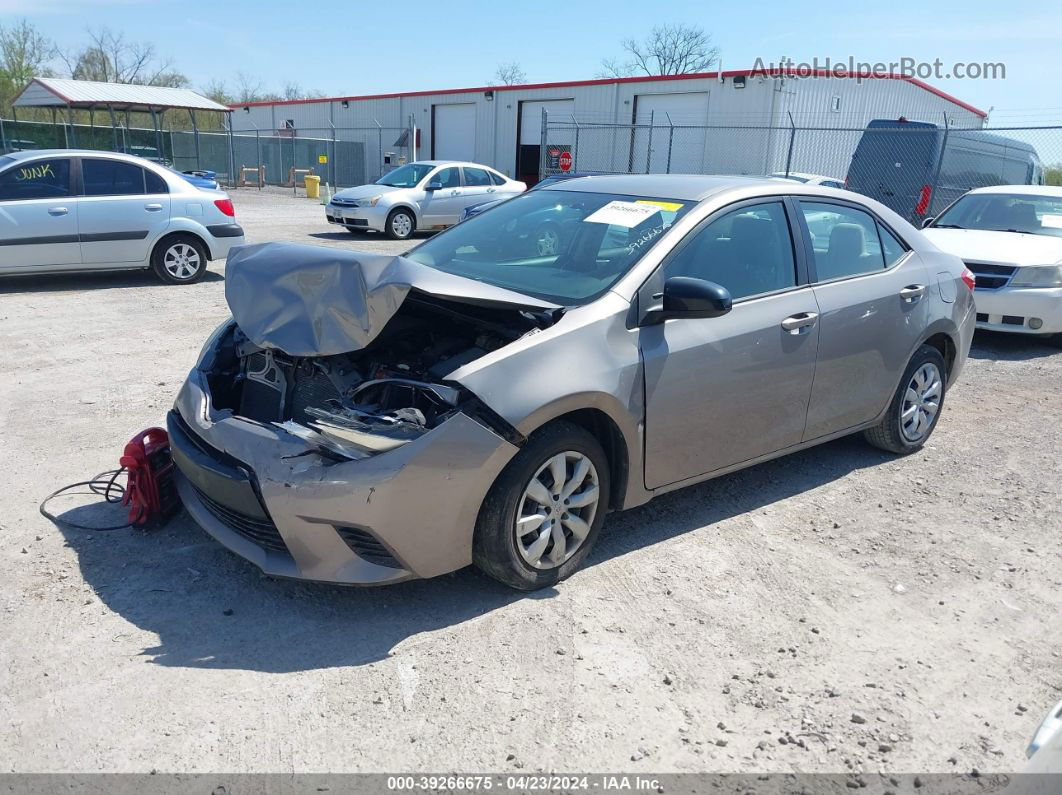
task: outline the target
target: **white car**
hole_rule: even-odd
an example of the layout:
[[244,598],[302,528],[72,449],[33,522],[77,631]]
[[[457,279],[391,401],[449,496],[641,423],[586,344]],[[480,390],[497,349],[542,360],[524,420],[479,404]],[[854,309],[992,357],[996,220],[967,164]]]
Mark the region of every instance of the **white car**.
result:
[[406,164],[385,175],[375,183],[338,191],[325,208],[327,221],[345,226],[350,232],[371,231],[383,232],[393,239],[407,239],[417,230],[438,230],[458,223],[466,207],[496,199],[506,199],[526,191],[526,184],[509,178],[486,166],[468,162],[428,160]]
[[1047,336],[1062,345],[1062,187],[1015,185],[974,189],[959,198],[934,219],[927,219],[924,232],[937,247],[960,257],[976,275],[977,328]]
[[821,185],[827,187],[842,189],[846,188],[844,180],[826,176],[807,173],[795,172],[776,172],[769,175],[771,178],[788,180],[811,185]]
[[209,260],[225,258],[230,248],[244,243],[244,231],[235,221],[233,203],[223,191],[198,188],[168,168],[134,156],[89,150],[39,150],[0,155],[0,275],[151,268],[163,282],[178,284],[194,283],[204,276]]

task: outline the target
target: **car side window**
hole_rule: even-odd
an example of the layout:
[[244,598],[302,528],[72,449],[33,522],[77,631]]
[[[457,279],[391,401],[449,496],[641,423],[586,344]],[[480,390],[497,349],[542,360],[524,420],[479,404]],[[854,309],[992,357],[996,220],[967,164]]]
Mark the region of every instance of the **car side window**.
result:
[[817,280],[821,282],[883,270],[886,266],[875,219],[865,211],[839,204],[799,201],[811,237]]
[[429,179],[429,182],[437,182],[441,183],[442,188],[457,188],[461,186],[460,171],[459,167],[448,167],[441,170]]
[[894,235],[887,229],[879,223],[878,230],[884,256],[885,263],[885,267],[889,268],[897,262],[906,253],[907,249],[905,245]]
[[493,184],[497,186],[501,186],[506,183],[506,179],[501,175],[497,173],[492,171],[487,171]]
[[490,186],[491,180],[486,170],[478,168],[464,167],[464,177],[466,186],[475,187]]
[[687,276],[715,282],[727,288],[735,300],[795,286],[797,282],[794,252],[785,210],[782,202],[771,202],[741,208],[722,215],[695,233],[665,266],[664,279],[674,276]]
[[144,170],[135,164],[114,160],[82,158],[82,177],[85,196],[140,195],[145,192],[145,183]]
[[145,169],[145,183],[146,193],[151,194],[164,194],[168,193],[168,187],[164,179],[157,174],[149,170]]
[[0,201],[59,198],[71,195],[70,186],[70,160],[65,158],[37,160],[15,166],[0,174]]

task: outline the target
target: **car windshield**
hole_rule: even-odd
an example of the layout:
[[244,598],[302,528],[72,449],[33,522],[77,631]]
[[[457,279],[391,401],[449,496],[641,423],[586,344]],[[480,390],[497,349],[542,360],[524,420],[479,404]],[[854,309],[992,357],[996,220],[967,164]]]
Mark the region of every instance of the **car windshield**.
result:
[[416,186],[427,174],[431,172],[434,166],[429,164],[411,163],[398,168],[380,178],[375,184],[401,188],[411,188]]
[[556,190],[526,192],[466,221],[421,244],[406,256],[414,261],[440,270],[563,305],[587,304],[610,288],[652,245],[655,240],[697,202],[652,197]]
[[936,219],[930,227],[941,228],[1000,231],[1062,237],[1062,197],[1024,194],[973,193],[962,197]]

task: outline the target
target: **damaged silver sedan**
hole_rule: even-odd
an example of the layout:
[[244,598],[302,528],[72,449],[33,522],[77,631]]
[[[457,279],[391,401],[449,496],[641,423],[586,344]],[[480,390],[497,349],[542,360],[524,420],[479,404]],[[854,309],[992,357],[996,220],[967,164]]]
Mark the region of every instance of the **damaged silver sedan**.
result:
[[[872,444],[902,455],[921,448],[939,421],[946,390],[962,369],[973,333],[972,281],[959,260],[935,249],[918,231],[882,205],[840,190],[735,177],[619,176],[570,181],[512,199],[395,257],[285,244],[241,247],[228,258],[226,295],[234,317],[209,337],[168,418],[181,498],[192,517],[219,541],[272,575],[351,584],[381,584],[447,573],[472,563],[509,586],[529,590],[558,582],[583,564],[608,512],[639,505],[658,494],[860,430]],[[555,231],[557,247],[544,255],[534,244],[534,231],[545,224]]]

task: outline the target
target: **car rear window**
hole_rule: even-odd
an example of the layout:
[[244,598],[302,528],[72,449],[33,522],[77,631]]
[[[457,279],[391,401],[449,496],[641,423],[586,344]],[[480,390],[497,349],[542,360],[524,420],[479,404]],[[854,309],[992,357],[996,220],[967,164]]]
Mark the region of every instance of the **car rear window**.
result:
[[145,183],[144,170],[135,164],[114,160],[83,158],[82,163],[82,176],[85,196],[137,195],[145,193]]

